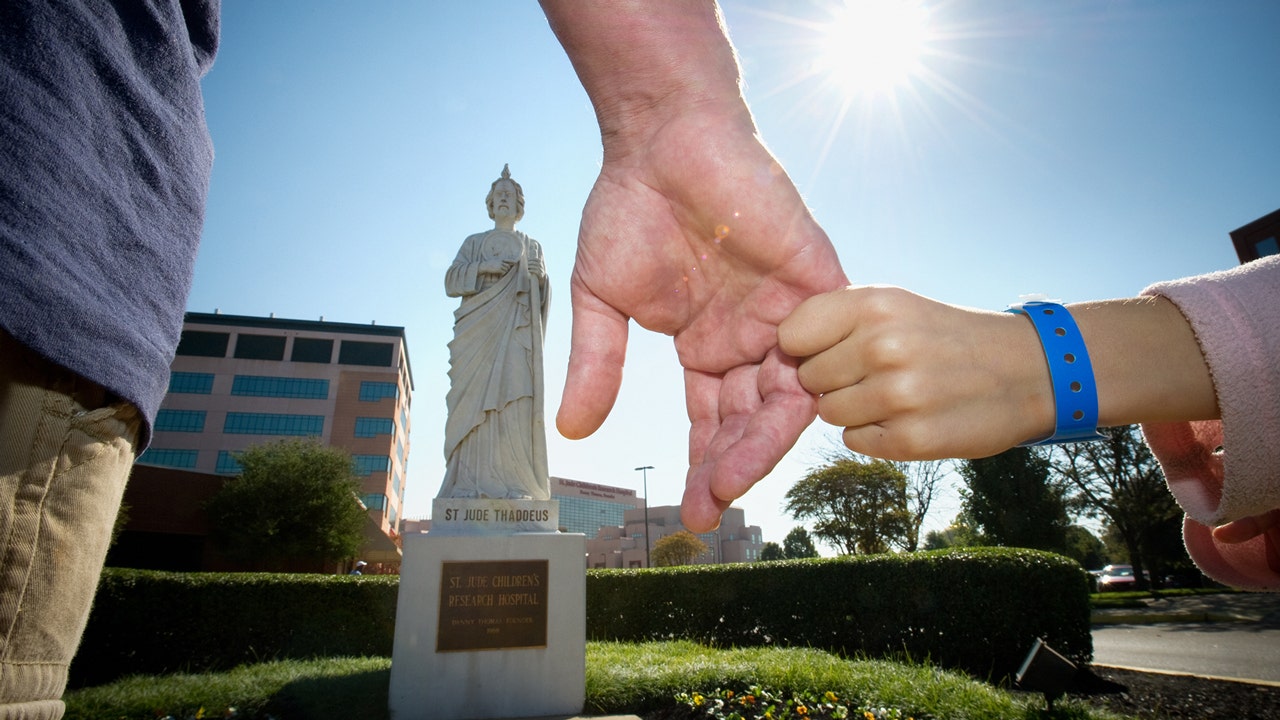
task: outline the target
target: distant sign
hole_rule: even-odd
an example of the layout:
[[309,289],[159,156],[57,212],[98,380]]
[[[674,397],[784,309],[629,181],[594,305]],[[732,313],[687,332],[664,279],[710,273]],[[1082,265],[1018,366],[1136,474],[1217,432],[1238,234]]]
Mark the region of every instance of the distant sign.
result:
[[437,652],[539,647],[547,647],[547,609],[549,564],[547,560],[516,561],[442,562],[437,640]]

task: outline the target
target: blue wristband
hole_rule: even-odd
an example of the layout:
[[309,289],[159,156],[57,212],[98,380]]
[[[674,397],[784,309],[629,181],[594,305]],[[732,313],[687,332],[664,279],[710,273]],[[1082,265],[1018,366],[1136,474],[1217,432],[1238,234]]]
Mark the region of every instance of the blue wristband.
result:
[[1053,434],[1046,438],[1025,442],[1019,446],[1029,446],[1087,441],[1107,438],[1097,431],[1098,409],[1097,389],[1092,367],[1082,335],[1068,310],[1060,304],[1038,301],[1011,306],[1007,311],[1026,315],[1030,319],[1038,334],[1048,364],[1054,396],[1056,424]]

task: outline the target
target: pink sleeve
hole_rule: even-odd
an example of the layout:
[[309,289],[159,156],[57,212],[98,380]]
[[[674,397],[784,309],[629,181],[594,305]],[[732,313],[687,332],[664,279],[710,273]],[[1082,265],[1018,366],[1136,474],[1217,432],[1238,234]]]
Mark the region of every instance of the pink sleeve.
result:
[[1273,256],[1222,272],[1156,284],[1143,291],[1143,295],[1161,295],[1171,300],[1188,320],[1204,354],[1217,392],[1221,421],[1143,424],[1143,431],[1166,476],[1169,487],[1186,514],[1184,537],[1191,556],[1205,573],[1226,584],[1244,588],[1280,590],[1280,568],[1268,564],[1266,535],[1238,544],[1217,543],[1210,534],[1213,526],[1280,508],[1280,347],[1280,256]]

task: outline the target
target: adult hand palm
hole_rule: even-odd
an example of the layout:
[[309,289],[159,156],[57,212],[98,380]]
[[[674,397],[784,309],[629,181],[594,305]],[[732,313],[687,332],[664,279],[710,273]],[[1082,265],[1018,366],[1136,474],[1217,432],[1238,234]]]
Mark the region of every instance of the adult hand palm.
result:
[[730,133],[701,114],[702,122],[677,120],[665,126],[639,151],[624,155],[606,153],[605,164],[585,206],[570,291],[573,305],[572,346],[565,392],[556,425],[567,438],[582,438],[594,432],[606,418],[620,387],[629,317],[646,329],[672,335],[686,379],[686,403],[691,422],[688,472],[682,519],[692,531],[714,529],[724,509],[774,467],[816,415],[816,401],[798,384],[795,362],[776,351],[776,325],[805,297],[847,284],[829,240],[813,220],[787,176],[751,132]]

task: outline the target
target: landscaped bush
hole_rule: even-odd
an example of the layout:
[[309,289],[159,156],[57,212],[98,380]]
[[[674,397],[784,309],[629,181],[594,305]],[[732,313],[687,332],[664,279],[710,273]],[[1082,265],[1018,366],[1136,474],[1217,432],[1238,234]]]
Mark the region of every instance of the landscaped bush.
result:
[[[819,648],[855,656],[912,658],[994,679],[1014,673],[1037,637],[1075,661],[1087,661],[1092,655],[1088,585],[1084,571],[1071,560],[1052,554],[1023,550],[973,549],[921,553],[645,570],[592,570],[587,573],[587,638],[636,642],[682,638],[720,647],[769,645]],[[345,656],[391,656],[399,578],[253,573],[171,573],[109,569],[104,573],[82,645],[72,666],[72,687],[95,684],[126,675],[218,670],[254,661]]]
[[94,684],[125,675],[225,669],[247,662],[338,656],[391,656],[398,580],[395,576],[349,576],[255,573],[177,573],[108,569],[103,574],[84,638],[71,669],[73,687]]
[[1076,662],[1092,657],[1088,584],[1085,572],[1073,561],[1051,553],[993,548],[775,562],[749,565],[697,566],[639,571],[590,571],[587,587],[588,638],[594,640],[643,641],[665,639],[688,639],[721,647],[775,645],[820,648],[855,656],[912,658],[996,679],[1015,673],[1037,637]]

